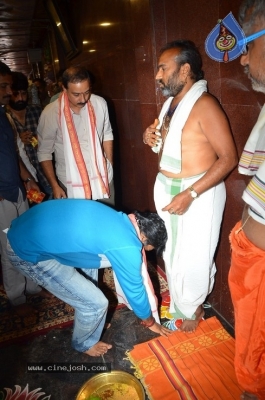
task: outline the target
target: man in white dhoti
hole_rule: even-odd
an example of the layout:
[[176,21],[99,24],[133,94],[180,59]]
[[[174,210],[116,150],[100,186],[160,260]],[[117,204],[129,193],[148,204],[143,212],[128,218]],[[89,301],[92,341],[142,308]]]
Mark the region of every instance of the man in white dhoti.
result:
[[170,309],[171,319],[166,325],[171,328],[189,332],[194,331],[204,314],[203,303],[212,289],[216,270],[214,259],[225,202],[226,196],[223,180],[226,176],[237,164],[237,155],[228,121],[218,101],[207,92],[207,82],[203,79],[202,62],[201,57],[193,42],[180,40],[167,44],[161,51],[156,79],[164,96],[169,97],[164,104],[158,119],[146,129],[142,140],[158,153],[159,169],[154,188],[154,198],[158,214],[165,220],[168,236],[164,259],[170,294]]

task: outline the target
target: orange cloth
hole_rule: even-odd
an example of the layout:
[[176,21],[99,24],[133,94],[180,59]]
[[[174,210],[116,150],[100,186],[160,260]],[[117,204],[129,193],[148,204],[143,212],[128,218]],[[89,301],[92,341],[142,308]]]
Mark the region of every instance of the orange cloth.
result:
[[[95,199],[108,198],[110,193],[106,160],[103,154],[102,146],[97,135],[96,128],[96,116],[92,105],[90,101],[87,102],[87,116],[91,129],[90,133],[88,136],[90,140],[91,154],[90,164],[94,172],[94,176],[89,177],[87,169],[74,123],[67,95],[64,93],[59,97],[60,104],[60,108],[59,112],[63,137],[66,166],[67,189],[69,197],[78,198],[83,197],[87,199]],[[94,185],[91,184],[90,179],[94,181]]]
[[63,95],[65,100],[64,109],[64,113],[69,136],[72,147],[73,154],[76,162],[77,166],[83,185],[86,200],[87,199],[91,199],[91,188],[89,179],[87,171],[83,157],[77,134],[71,113],[68,96],[62,93],[60,100],[61,101]]
[[238,222],[231,232],[230,237],[232,252],[231,268],[229,274],[229,284],[235,312],[235,338],[236,336],[235,368],[238,381],[245,390],[256,395],[260,399],[265,399],[265,251],[258,248],[251,243],[246,236],[243,230],[236,233],[242,224]]
[[195,333],[188,333],[175,331],[167,338],[161,336],[144,343],[135,346],[128,354],[129,359],[134,365],[136,369],[135,375],[141,379],[149,397],[152,400],[239,400],[242,389],[238,384],[235,374],[233,362],[234,358],[234,340],[226,331],[216,317],[214,317],[201,321]]

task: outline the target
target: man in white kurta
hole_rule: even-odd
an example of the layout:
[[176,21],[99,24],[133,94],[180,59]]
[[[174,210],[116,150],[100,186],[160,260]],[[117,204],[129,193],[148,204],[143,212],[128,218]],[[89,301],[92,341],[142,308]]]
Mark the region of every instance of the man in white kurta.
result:
[[[113,175],[113,135],[106,101],[101,97],[91,93],[91,84],[90,75],[84,67],[71,67],[63,73],[63,85],[64,89],[60,97],[52,103],[45,107],[41,115],[37,130],[39,143],[38,150],[38,158],[53,189],[54,198],[68,197],[73,198],[88,198],[83,190],[84,182],[82,175],[87,174],[87,179],[90,186],[90,198],[96,200],[103,200],[114,205]],[[72,141],[70,133],[74,131],[74,142]],[[80,151],[75,155],[76,146]],[[53,165],[53,155],[55,163],[55,171]],[[102,190],[102,181],[106,190]],[[80,157],[82,158],[80,170]]]

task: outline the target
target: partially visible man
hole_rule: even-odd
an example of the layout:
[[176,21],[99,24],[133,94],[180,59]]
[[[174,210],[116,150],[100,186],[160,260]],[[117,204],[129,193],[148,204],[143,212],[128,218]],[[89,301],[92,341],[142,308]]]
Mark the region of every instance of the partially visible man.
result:
[[170,313],[172,319],[165,324],[171,328],[189,332],[194,331],[204,314],[203,303],[212,289],[216,270],[214,259],[226,197],[224,179],[237,163],[237,155],[228,121],[218,101],[207,92],[207,83],[203,78],[202,63],[201,56],[192,41],[178,40],[166,45],[161,51],[156,79],[164,96],[170,96],[164,104],[158,119],[145,130],[142,140],[158,153],[159,171],[155,182],[154,195],[157,212],[165,222],[168,236],[164,258],[170,294]]
[[28,81],[26,76],[20,72],[12,72],[12,93],[7,110],[10,115],[15,126],[15,128],[24,146],[24,148],[29,160],[35,169],[39,187],[46,196],[46,200],[52,197],[52,189],[45,176],[37,156],[37,129],[38,123],[42,110],[40,106],[36,105],[28,105]]
[[57,91],[52,95],[50,99],[50,103],[51,103],[57,99],[58,99],[61,94],[63,90],[62,79],[63,71],[64,73],[65,69],[61,70],[60,69],[56,75],[57,81],[54,85],[56,85],[56,89]]
[[18,154],[16,143],[15,134],[7,117],[4,106],[8,104],[12,95],[11,84],[12,86],[12,77],[11,72],[8,66],[0,61],[0,248],[3,283],[8,299],[12,306],[16,307],[17,312],[23,315],[29,311],[26,302],[26,294],[35,294],[40,292],[41,288],[30,279],[26,278],[14,267],[7,257],[6,248],[7,239],[4,230],[8,228],[12,220],[25,212],[28,208],[28,203],[26,197],[25,185],[28,190],[33,189],[40,190],[33,177],[25,167]]
[[[44,287],[59,298],[75,308],[75,319],[72,342],[74,348],[91,356],[99,356],[107,352],[111,345],[100,340],[106,317],[108,302],[101,290],[96,286],[98,269],[102,267],[112,267],[125,294],[134,312],[141,320],[142,325],[159,334],[166,336],[170,335],[170,330],[156,322],[151,309],[147,291],[143,282],[142,271],[142,249],[148,251],[156,248],[159,253],[163,250],[167,237],[165,226],[161,218],[155,213],[145,213],[135,212],[129,216],[112,208],[98,202],[75,199],[61,199],[48,201],[39,205],[13,221],[8,233],[8,239],[11,246],[8,245],[8,254],[13,264],[18,270]],[[80,268],[85,275],[84,277],[76,268]]]
[[38,92],[38,96],[42,109],[43,109],[48,105],[50,101],[50,97],[48,93],[47,85],[44,79],[39,78],[35,78],[33,81],[33,85],[36,86]]
[[[243,193],[243,198],[245,205],[241,221],[236,224],[230,235],[232,254],[231,267],[229,273],[229,285],[233,302],[235,315],[235,369],[238,381],[245,391],[242,393],[241,400],[265,400],[265,267],[265,106],[264,106],[246,144],[239,162],[239,172],[253,177]],[[245,0],[241,5],[239,13],[239,20],[247,37],[264,29],[264,35],[248,43],[245,53],[241,56],[241,63],[251,81],[254,90],[265,94],[265,0]]]
[[[71,67],[63,73],[63,93],[61,97],[46,107],[41,116],[38,127],[38,138],[39,142],[38,157],[47,178],[53,190],[54,199],[58,199],[63,197],[99,200],[114,206],[113,167],[113,137],[106,101],[102,98],[91,93],[91,80],[88,71],[82,67]],[[53,152],[55,159],[55,172],[52,159]]]

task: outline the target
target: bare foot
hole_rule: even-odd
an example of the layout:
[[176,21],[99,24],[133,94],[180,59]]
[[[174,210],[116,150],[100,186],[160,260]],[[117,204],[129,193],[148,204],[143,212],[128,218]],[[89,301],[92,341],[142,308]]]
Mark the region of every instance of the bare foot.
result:
[[112,348],[112,345],[106,343],[101,341],[100,341],[96,343],[96,344],[86,351],[84,353],[91,356],[96,357],[100,356],[104,354],[110,349]]
[[180,331],[183,331],[188,333],[195,332],[196,329],[199,323],[203,317],[205,313],[203,308],[202,305],[200,305],[195,312],[195,318],[194,320],[190,320],[186,319],[184,320],[179,328]]
[[247,392],[243,392],[241,396],[240,395],[241,400],[258,400],[258,397],[255,395],[251,393]]

